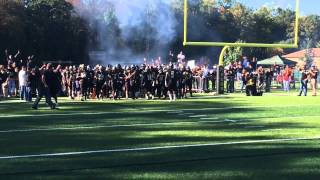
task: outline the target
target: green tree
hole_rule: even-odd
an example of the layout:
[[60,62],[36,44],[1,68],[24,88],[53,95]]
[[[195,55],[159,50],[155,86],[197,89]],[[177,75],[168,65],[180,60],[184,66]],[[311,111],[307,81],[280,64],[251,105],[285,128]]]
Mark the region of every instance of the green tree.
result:
[[300,21],[300,47],[306,49],[304,48],[309,48],[316,47],[317,44],[320,40],[320,16],[314,15],[309,15],[311,16],[302,17]]
[[240,60],[240,59],[243,55],[243,48],[239,47],[230,47],[227,49],[227,53],[225,54],[224,61],[224,65],[226,66],[231,63],[233,63],[239,60]]
[[25,34],[25,30],[27,26],[28,19],[26,13],[25,13],[23,4],[19,3],[15,1],[5,1],[1,3],[0,4],[0,37],[1,41],[0,46],[0,50],[1,54],[3,53],[5,49],[11,50],[15,50],[24,48],[27,41]]
[[209,14],[212,14],[215,10],[217,6],[217,1],[215,0],[202,0],[200,8],[201,10],[202,11]]
[[285,43],[290,44],[294,43],[294,35],[295,17],[295,12],[289,9],[276,8],[278,9],[274,10],[275,15],[274,17],[275,23],[277,27],[277,31],[273,32],[275,34],[276,38],[282,41],[281,43]]
[[87,58],[86,50],[87,46],[87,36],[88,30],[86,26],[86,22],[78,16],[74,10],[72,5],[63,0],[38,0],[36,1],[28,1],[26,5],[28,16],[31,17],[29,27],[33,28],[30,33],[31,45],[35,53],[39,54],[39,58],[52,61],[57,60],[80,62],[85,62]]
[[253,42],[255,40],[251,39],[254,37],[250,34],[251,32],[251,23],[253,19],[252,18],[252,10],[251,10],[242,4],[240,3],[236,3],[230,10],[234,18],[234,28],[238,30],[239,32],[239,39],[245,40],[249,42]]

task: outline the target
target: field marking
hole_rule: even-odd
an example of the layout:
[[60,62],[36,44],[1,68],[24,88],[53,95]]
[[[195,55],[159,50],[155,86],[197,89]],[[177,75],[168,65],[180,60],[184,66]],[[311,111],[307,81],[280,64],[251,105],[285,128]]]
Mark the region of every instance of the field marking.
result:
[[[0,115],[0,118],[9,118],[28,117],[37,117],[58,116],[64,116],[85,115],[100,115],[117,114],[121,114],[125,113],[132,114],[144,114],[160,112],[171,112],[171,113],[179,111],[184,111],[182,112],[189,111],[198,111],[219,110],[231,110],[235,109],[254,108],[267,108],[288,107],[301,107],[301,105],[289,105],[291,106],[285,105],[287,106],[249,106],[229,107],[223,107],[203,108],[200,109],[196,108],[191,109],[191,108],[175,110],[163,109],[140,109],[128,108],[126,112],[79,112],[71,111],[64,113],[58,113],[38,114],[16,114],[14,115],[10,114],[4,115]],[[186,115],[193,115],[196,113],[192,113],[188,112],[182,114]],[[320,117],[320,116],[310,116],[313,117]],[[310,105],[313,106],[320,106],[318,105]]]
[[210,118],[204,117],[206,118],[199,118],[202,120],[218,120],[220,118],[214,117]]
[[191,115],[193,116],[189,116],[189,118],[196,118],[207,117],[209,115]]
[[282,131],[284,129],[268,129],[264,130],[261,130],[266,132],[271,131]]
[[[234,120],[226,119],[223,121],[228,122],[234,123],[238,122],[238,120]],[[239,121],[240,121],[240,120],[239,119]]]
[[202,123],[224,123],[226,122],[222,120],[220,121],[199,121]]
[[0,130],[0,133],[8,133],[27,132],[47,131],[72,130],[87,129],[92,129],[111,128],[131,127],[144,127],[162,125],[175,125],[186,124],[184,125],[191,124],[211,123],[221,123],[226,122],[222,120],[220,121],[189,121],[173,122],[153,123],[143,123],[137,124],[117,125],[108,125],[102,126],[104,125],[94,126],[83,126],[71,127],[51,128],[44,128],[24,129],[18,129],[4,130]]
[[106,153],[127,152],[137,152],[146,151],[157,150],[178,149],[184,148],[201,147],[221,146],[228,145],[250,144],[264,143],[281,142],[299,141],[308,140],[320,140],[320,137],[315,137],[313,138],[293,138],[281,139],[259,140],[253,140],[234,142],[217,143],[201,144],[191,144],[183,145],[161,146],[150,147],[140,148],[135,148],[113,149],[96,150],[90,151],[77,151],[73,152],[57,153],[35,154],[24,155],[4,156],[0,156],[0,160],[4,160],[28,158],[41,158],[56,157],[69,156],[82,155],[97,154]]

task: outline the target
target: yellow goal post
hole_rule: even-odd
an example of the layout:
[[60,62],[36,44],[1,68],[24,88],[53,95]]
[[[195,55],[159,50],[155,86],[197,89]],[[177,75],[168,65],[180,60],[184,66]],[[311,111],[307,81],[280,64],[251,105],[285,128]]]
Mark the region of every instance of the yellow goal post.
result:
[[294,43],[292,44],[275,44],[255,43],[238,43],[218,42],[204,42],[188,41],[187,36],[188,38],[188,0],[184,0],[184,36],[183,45],[186,46],[214,46],[221,47],[225,46],[234,47],[251,47],[260,48],[258,47],[265,48],[298,48],[298,43],[299,23],[299,18],[300,4],[300,0],[296,0],[295,14],[294,35]]

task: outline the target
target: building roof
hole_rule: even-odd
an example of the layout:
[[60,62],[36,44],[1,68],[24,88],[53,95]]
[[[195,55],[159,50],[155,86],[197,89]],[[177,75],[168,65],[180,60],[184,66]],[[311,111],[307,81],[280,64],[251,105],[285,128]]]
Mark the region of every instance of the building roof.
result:
[[281,56],[275,55],[277,56],[274,56],[270,58],[263,60],[260,61],[256,64],[261,65],[274,65],[274,64],[283,66],[284,65],[296,65],[297,63],[297,62],[283,58],[279,57]]
[[310,51],[310,56],[313,57],[320,57],[320,48],[313,48],[311,49],[307,49],[299,51],[292,53],[282,56],[284,58],[302,58],[306,57],[307,50],[308,51]]

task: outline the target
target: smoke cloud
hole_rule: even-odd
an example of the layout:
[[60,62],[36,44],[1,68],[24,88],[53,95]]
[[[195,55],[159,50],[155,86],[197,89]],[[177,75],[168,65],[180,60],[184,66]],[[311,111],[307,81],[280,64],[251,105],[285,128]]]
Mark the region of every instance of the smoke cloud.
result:
[[169,51],[169,45],[176,36],[176,24],[177,22],[174,13],[170,7],[170,0],[82,0],[75,6],[78,13],[87,20],[93,33],[90,39],[94,39],[90,44],[89,54],[91,63],[114,64],[136,64],[143,63],[143,58],[147,58],[149,61],[160,56],[164,59]]

